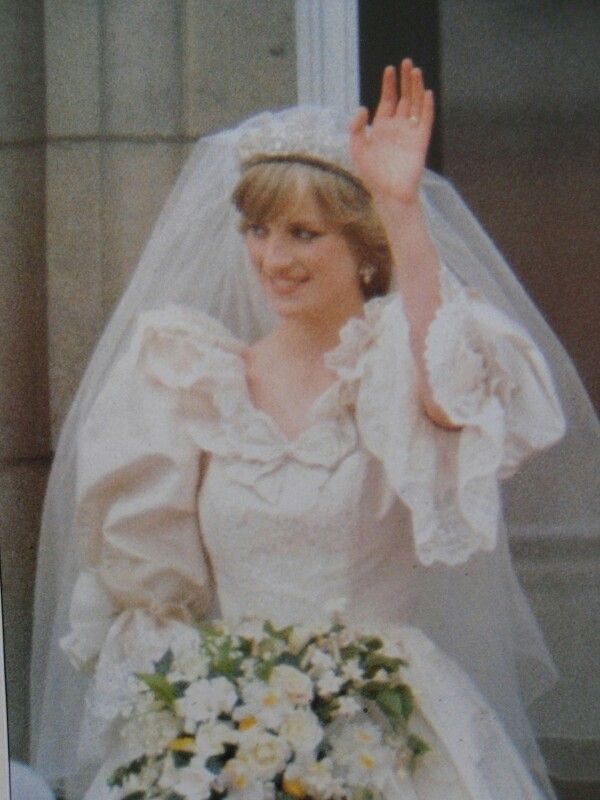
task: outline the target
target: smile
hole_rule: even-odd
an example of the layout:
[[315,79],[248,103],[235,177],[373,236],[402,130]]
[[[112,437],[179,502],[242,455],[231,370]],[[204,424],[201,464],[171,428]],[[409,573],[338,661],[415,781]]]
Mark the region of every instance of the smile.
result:
[[267,277],[268,282],[272,289],[279,294],[291,294],[300,286],[308,282],[309,278],[308,276],[294,277],[285,277],[279,276]]

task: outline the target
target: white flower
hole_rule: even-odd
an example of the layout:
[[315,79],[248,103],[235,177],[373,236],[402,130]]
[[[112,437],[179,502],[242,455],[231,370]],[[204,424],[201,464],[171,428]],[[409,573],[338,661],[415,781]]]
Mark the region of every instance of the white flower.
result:
[[288,642],[288,648],[293,655],[298,655],[302,649],[303,649],[314,634],[314,631],[309,627],[301,625],[295,625],[292,629]]
[[309,662],[312,667],[311,673],[318,675],[323,674],[321,673],[335,669],[336,665],[334,659],[327,653],[317,647],[315,647],[310,654]]
[[291,704],[280,689],[259,680],[254,680],[243,686],[242,691],[243,705],[234,708],[233,717],[238,721],[250,718],[254,718],[267,728],[278,729],[285,714],[294,709]]
[[139,791],[147,791],[158,778],[161,772],[160,762],[149,761],[138,773],[131,773],[124,778],[122,787],[115,787],[115,793],[116,797],[121,797],[129,795]]
[[253,730],[240,738],[240,742],[235,758],[247,765],[253,776],[267,779],[274,778],[278,772],[282,771],[285,764],[291,754],[290,745],[282,738],[265,731],[259,731],[255,734]]
[[293,748],[296,753],[313,753],[323,738],[323,730],[316,715],[311,711],[307,709],[296,709],[284,718],[279,731],[279,735],[285,738]]
[[149,755],[155,755],[161,753],[170,741],[178,736],[180,732],[179,723],[170,710],[152,710],[149,714],[135,714],[130,717],[122,728],[121,735],[130,751],[138,755],[145,753]]
[[207,677],[209,666],[208,659],[196,649],[186,648],[182,648],[173,654],[173,661],[168,676],[169,682],[182,681],[187,681],[191,682],[199,679]]
[[245,658],[241,663],[242,676],[241,681],[249,681],[255,679],[255,670],[257,662],[254,658]]
[[316,762],[311,756],[302,756],[296,759],[287,766],[284,774],[283,785],[284,791],[293,796],[312,796],[322,798],[328,798],[346,796],[342,782],[333,776],[333,763],[328,757]]
[[222,754],[226,744],[237,744],[238,740],[238,732],[228,724],[219,721],[211,722],[202,723],[196,732],[195,739],[197,754],[205,759],[205,760],[212,756]]
[[320,696],[327,697],[338,692],[347,680],[344,677],[336,675],[333,671],[328,671],[323,673],[317,682],[317,688]]
[[348,696],[340,696],[337,701],[338,704],[335,712],[335,716],[346,717],[351,717],[361,712],[362,712],[362,706],[358,703],[354,697]]
[[235,687],[230,681],[223,677],[219,677],[212,679],[203,679],[189,686],[183,697],[176,700],[175,709],[178,715],[185,718],[185,725],[186,729],[192,730],[197,723],[215,719],[222,713],[229,713],[237,701],[238,697]]
[[167,758],[164,765],[163,771],[158,783],[161,788],[181,795],[188,800],[205,800],[211,795],[211,786],[216,776],[206,768],[202,757],[194,756],[187,766],[181,767],[176,767],[172,758]]
[[335,724],[330,727],[331,757],[334,763],[343,768],[345,779],[350,784],[371,787],[383,791],[394,770],[396,751],[382,743],[383,735],[381,729],[369,721],[344,723],[340,726]]
[[218,787],[221,791],[227,790],[227,800],[266,800],[271,793],[269,788],[272,784],[265,785],[261,779],[254,774],[247,763],[237,758],[231,758],[225,765],[218,778]]
[[304,673],[292,666],[283,664],[274,667],[269,678],[269,685],[281,691],[286,698],[293,704],[307,706],[311,701],[314,693],[313,684],[310,678]]
[[388,672],[380,667],[370,680],[383,683],[388,683],[390,680],[390,676]]
[[341,671],[345,678],[355,683],[362,683],[364,676],[364,672],[361,666],[358,658],[354,658],[342,664]]

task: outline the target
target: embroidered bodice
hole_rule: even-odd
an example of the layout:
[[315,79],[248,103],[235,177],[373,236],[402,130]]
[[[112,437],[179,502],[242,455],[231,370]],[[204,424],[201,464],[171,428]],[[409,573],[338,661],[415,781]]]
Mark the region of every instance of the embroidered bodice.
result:
[[79,664],[93,660],[109,640],[133,638],[140,616],[158,621],[187,614],[209,614],[216,598],[225,617],[255,614],[283,622],[319,616],[330,599],[345,597],[350,615],[388,620],[405,620],[413,598],[415,565],[463,563],[474,552],[494,548],[499,509],[498,478],[511,473],[525,455],[556,440],[562,433],[563,420],[545,364],[527,334],[494,309],[445,277],[445,301],[429,330],[426,359],[434,398],[461,430],[437,428],[421,411],[405,316],[398,295],[367,303],[364,318],[350,320],[341,331],[339,345],[326,357],[338,380],[313,404],[311,426],[294,440],[288,440],[269,416],[252,405],[246,381],[242,344],[207,316],[178,306],[142,315],[130,347],[109,378],[81,434],[77,523],[88,542],[88,564],[76,585],[71,612],[72,631],[62,644]]

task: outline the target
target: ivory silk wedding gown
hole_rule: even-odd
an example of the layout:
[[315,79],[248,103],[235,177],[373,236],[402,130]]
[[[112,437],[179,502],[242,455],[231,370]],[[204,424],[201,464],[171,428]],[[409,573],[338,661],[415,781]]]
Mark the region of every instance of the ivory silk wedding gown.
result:
[[[559,439],[565,425],[545,363],[525,331],[445,274],[443,304],[430,328],[426,355],[434,397],[462,429],[454,432],[436,427],[420,410],[405,315],[398,295],[368,301],[364,318],[351,319],[342,329],[339,344],[326,358],[337,379],[314,403],[310,427],[290,441],[270,417],[253,405],[247,389],[242,343],[205,314],[176,306],[140,315],[130,347],[109,376],[80,435],[77,521],[89,538],[89,567],[78,577],[71,609],[71,632],[62,643],[76,665],[96,665],[81,748],[103,741],[110,755],[86,795],[86,800],[110,798],[105,775],[125,757],[117,730],[127,676],[162,655],[169,643],[185,636],[182,607],[196,615],[211,615],[216,600],[224,618],[255,614],[278,623],[319,619],[328,601],[345,597],[347,618],[369,621],[395,638],[410,664],[405,673],[418,698],[417,721],[432,747],[413,776],[399,781],[393,800],[531,800],[543,797],[495,714],[466,674],[419,629],[403,624],[419,601],[422,570],[437,562],[456,566],[494,547],[500,510],[497,477],[512,474],[523,458]],[[439,596],[440,616],[451,627],[453,612]]]

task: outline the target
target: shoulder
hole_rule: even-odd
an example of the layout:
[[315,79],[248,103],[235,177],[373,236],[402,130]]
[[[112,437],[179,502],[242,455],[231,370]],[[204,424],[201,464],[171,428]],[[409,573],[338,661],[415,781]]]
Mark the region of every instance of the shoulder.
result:
[[218,321],[206,314],[190,307],[171,305],[164,308],[144,312],[137,316],[130,352],[136,366],[152,380],[173,388],[189,389],[205,378],[222,374],[228,365],[238,365],[245,346]]

